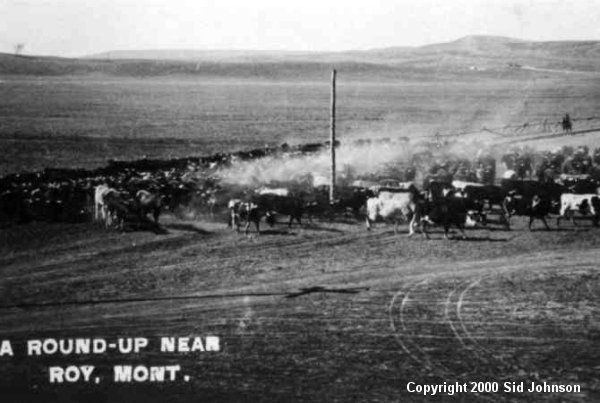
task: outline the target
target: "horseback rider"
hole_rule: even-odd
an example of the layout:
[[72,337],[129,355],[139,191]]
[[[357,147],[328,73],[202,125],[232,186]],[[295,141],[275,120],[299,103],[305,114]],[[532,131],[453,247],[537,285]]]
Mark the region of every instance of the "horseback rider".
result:
[[572,129],[572,126],[571,119],[568,113],[564,116],[562,123],[563,130],[568,133],[571,133]]

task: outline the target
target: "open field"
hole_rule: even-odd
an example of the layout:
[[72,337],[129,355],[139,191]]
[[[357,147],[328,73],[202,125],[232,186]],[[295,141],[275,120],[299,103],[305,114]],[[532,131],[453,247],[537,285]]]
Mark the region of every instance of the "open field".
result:
[[[326,140],[328,135],[329,115],[329,77],[325,71],[322,82],[301,82],[218,80],[209,81],[190,77],[121,78],[117,77],[0,77],[0,144],[5,156],[0,163],[0,174],[38,170],[47,167],[96,167],[104,165],[108,159],[162,158],[207,155],[217,151],[231,151],[261,146]],[[483,127],[500,128],[509,125],[538,124],[547,119],[555,125],[567,111],[574,119],[595,117],[600,103],[596,76],[535,73],[531,76],[516,72],[512,78],[499,79],[466,75],[460,80],[436,80],[434,75],[431,81],[367,82],[345,81],[341,71],[338,87],[338,135],[341,141],[352,138],[432,136],[436,133],[480,132]],[[575,130],[582,126],[576,119]]]

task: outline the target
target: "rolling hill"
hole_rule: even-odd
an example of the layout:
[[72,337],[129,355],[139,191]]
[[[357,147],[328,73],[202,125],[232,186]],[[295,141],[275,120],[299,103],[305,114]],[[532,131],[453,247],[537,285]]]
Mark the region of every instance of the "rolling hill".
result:
[[212,50],[149,50],[113,51],[76,58],[41,57],[0,54],[0,75],[71,75],[100,74],[128,76],[189,75],[232,78],[308,79],[322,76],[323,71],[334,66],[352,78],[376,77],[393,79],[436,75],[437,78],[451,77],[468,71],[497,76],[509,71],[542,69],[546,72],[600,72],[600,41],[579,41],[535,42],[502,37],[482,36],[468,36],[451,42],[415,47],[396,47],[358,51],[328,52]]

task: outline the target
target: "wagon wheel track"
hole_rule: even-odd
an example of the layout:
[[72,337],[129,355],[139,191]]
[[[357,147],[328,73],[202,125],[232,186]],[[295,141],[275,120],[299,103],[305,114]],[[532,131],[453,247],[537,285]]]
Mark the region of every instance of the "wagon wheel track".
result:
[[[454,379],[457,375],[457,372],[451,369],[439,359],[432,358],[418,343],[414,342],[412,337],[403,337],[396,325],[394,317],[398,317],[398,321],[400,325],[403,335],[408,334],[409,330],[406,321],[404,317],[406,308],[410,300],[410,296],[417,288],[427,284],[435,278],[439,278],[444,274],[431,274],[420,281],[415,280],[408,283],[392,297],[389,308],[389,315],[391,328],[395,338],[405,352],[428,372],[430,376],[435,374],[446,380]],[[463,343],[462,337],[458,332],[447,315],[449,311],[447,309],[450,305],[449,301],[452,295],[459,289],[457,285],[447,294],[446,301],[444,301],[444,319],[436,323],[444,323],[448,325],[452,328],[455,337]],[[474,393],[474,395],[485,401],[495,401],[491,395],[483,393]],[[402,296],[402,300],[398,308],[398,313],[394,316],[394,309],[400,296]],[[463,347],[468,348],[465,343]]]
[[[416,280],[411,281],[404,285],[392,298],[388,309],[391,328],[395,338],[405,353],[415,361],[424,367],[428,371],[435,372],[435,371],[426,353],[414,342],[404,338],[401,334],[405,335],[409,333],[404,320],[404,309],[409,299],[410,293],[419,286],[428,282],[437,275],[429,275],[420,281]],[[396,327],[395,316],[393,311],[400,296],[403,296],[399,306],[397,315],[399,319],[399,324],[401,328],[402,332]],[[413,349],[417,351],[416,355],[407,344],[412,344]]]
[[[490,327],[501,326],[505,329],[517,326],[521,329],[525,328],[532,329],[541,328],[547,325],[529,323],[521,324],[511,320],[506,322],[498,321],[469,321],[465,320],[463,305],[469,292],[481,285],[487,279],[493,276],[500,276],[520,270],[519,268],[504,267],[482,275],[468,282],[463,282],[464,286],[455,303],[455,316],[462,333],[462,341],[468,340],[468,348],[481,362],[485,363],[484,368],[494,369],[492,374],[495,379],[526,380],[531,372],[537,372],[538,368],[534,366],[529,362],[523,362],[513,351],[506,354],[498,354],[498,350],[494,350],[484,347],[477,337],[468,329],[468,324],[482,325],[487,323]],[[564,271],[571,271],[573,267],[568,269],[541,267],[536,267],[526,271],[528,275],[535,273],[560,273]],[[498,337],[527,343],[538,341],[539,337],[508,335]],[[568,324],[566,320],[560,319],[561,329],[570,329],[575,330],[579,329],[579,325]],[[506,309],[499,308],[485,311],[487,316],[495,317],[495,312],[502,314]],[[560,338],[563,342],[578,343],[584,340],[577,337],[572,340]],[[496,339],[493,327],[485,332],[492,332],[487,339],[492,340]],[[483,300],[477,299],[472,302],[491,304]]]
[[[509,373],[510,364],[503,359],[497,357],[494,351],[484,348],[468,329],[463,316],[462,306],[469,291],[480,284],[483,279],[502,273],[509,272],[510,268],[505,268],[495,272],[481,274],[472,279],[461,282],[460,286],[454,289],[448,296],[445,306],[445,317],[452,330],[463,347],[472,354],[479,364],[486,364],[476,366],[479,372],[482,368],[493,369],[489,375],[495,377],[500,373]],[[458,291],[461,291],[456,299],[452,301]],[[453,304],[453,309],[450,308]],[[480,324],[485,322],[479,322]]]

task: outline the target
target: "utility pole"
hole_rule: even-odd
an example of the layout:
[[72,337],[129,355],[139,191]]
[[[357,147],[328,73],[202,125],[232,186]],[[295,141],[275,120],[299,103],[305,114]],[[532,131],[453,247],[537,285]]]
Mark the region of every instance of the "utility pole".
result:
[[332,72],[332,79],[331,102],[330,127],[330,143],[331,165],[330,190],[329,195],[330,203],[333,203],[334,199],[335,191],[336,176],[335,143],[335,124],[336,90],[336,72],[335,68]]

